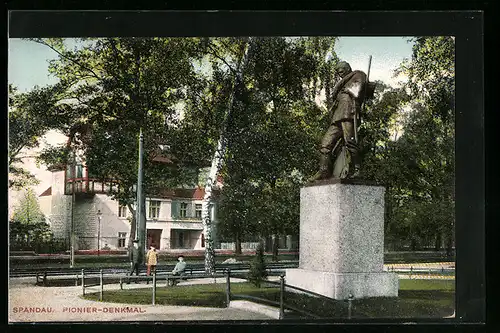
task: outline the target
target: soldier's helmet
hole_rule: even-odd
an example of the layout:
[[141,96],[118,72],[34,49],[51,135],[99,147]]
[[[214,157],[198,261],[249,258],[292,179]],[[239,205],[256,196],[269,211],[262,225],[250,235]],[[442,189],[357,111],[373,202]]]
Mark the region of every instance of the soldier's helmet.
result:
[[337,73],[341,76],[343,76],[351,72],[352,71],[351,67],[348,62],[342,61],[336,65],[336,69]]

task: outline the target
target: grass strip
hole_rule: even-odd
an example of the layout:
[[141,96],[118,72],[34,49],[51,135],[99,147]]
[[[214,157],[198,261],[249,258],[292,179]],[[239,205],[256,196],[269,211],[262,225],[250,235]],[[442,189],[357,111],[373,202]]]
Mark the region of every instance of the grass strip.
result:
[[[451,315],[454,311],[455,292],[454,281],[432,280],[400,280],[399,297],[385,297],[361,299],[352,301],[352,318],[440,318]],[[188,285],[173,287],[158,287],[156,303],[164,305],[197,306],[222,308],[226,306],[225,284],[213,284]],[[286,291],[284,297],[285,303],[296,308],[319,315],[324,318],[346,318],[348,313],[348,301],[327,299]],[[151,304],[152,290],[141,288],[112,291],[105,291],[104,298],[105,302],[136,304]],[[249,283],[233,283],[230,287],[233,295],[246,295],[279,302],[279,288],[274,285],[264,284],[260,289]],[[98,300],[98,293],[86,294],[85,299]],[[295,318],[300,318],[300,314],[294,314]]]

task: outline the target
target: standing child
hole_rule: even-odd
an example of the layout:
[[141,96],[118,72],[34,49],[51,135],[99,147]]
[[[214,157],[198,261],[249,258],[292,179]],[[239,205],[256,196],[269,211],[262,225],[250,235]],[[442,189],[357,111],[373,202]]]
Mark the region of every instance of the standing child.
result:
[[147,276],[149,276],[152,270],[154,273],[157,263],[157,256],[158,256],[155,248],[154,245],[151,245],[149,250],[146,255],[147,269]]

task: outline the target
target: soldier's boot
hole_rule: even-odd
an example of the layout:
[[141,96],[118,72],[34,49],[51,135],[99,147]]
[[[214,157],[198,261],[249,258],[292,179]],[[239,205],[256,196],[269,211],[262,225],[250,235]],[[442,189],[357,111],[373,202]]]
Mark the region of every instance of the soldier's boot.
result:
[[325,153],[322,151],[320,158],[319,168],[318,172],[309,179],[309,182],[313,182],[318,180],[327,179],[331,177],[331,158],[329,153]]
[[358,177],[360,172],[359,151],[359,147],[354,140],[354,138],[350,138],[350,140],[347,140],[347,148],[351,155],[351,162],[354,170],[350,170],[348,178],[354,178]]
[[355,163],[354,166],[354,170],[351,176],[351,178],[355,178],[359,177],[360,171],[359,173],[360,167],[359,163]]

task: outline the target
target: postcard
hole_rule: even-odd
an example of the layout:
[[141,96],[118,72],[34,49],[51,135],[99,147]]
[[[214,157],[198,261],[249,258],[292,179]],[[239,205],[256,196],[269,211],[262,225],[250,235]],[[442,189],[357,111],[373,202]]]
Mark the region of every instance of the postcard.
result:
[[43,322],[299,321],[366,322],[371,320],[444,322],[457,320],[457,305],[456,260],[461,244],[457,235],[459,189],[464,187],[457,178],[457,130],[463,116],[457,113],[457,37],[452,34],[416,35],[326,34],[167,35],[109,35],[72,37],[30,33],[23,37],[15,31],[9,39],[9,147],[9,319],[10,323]]

